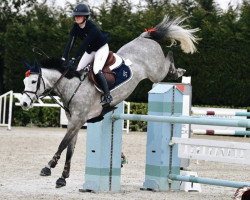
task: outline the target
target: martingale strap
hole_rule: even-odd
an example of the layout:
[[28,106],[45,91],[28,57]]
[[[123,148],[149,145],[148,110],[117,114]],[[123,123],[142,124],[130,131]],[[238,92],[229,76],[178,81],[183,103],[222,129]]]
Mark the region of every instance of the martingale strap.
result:
[[[54,99],[55,104],[56,103],[67,112],[70,114],[71,117],[71,114],[68,108],[68,107],[63,106],[53,95],[49,94],[48,95],[53,101]],[[45,97],[44,95],[43,99]]]
[[68,67],[57,81],[54,86],[50,89],[46,91],[44,91],[43,95],[42,93],[43,98],[46,96],[48,96],[56,103],[67,112],[68,112],[71,117],[70,109],[69,111],[69,106],[72,100],[82,83],[88,74],[88,73],[90,70],[90,65],[89,65],[85,67],[82,73],[83,77],[82,80],[80,77],[80,82],[77,87],[74,91],[69,101],[68,102],[67,107],[63,105],[55,98],[51,94],[51,93],[57,86],[61,80],[66,74],[69,70],[69,69]]

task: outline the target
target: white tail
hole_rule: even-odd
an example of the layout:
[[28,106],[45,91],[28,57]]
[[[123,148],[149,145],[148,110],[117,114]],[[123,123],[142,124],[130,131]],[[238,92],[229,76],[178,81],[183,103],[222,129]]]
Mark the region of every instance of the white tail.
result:
[[195,32],[199,31],[199,28],[191,29],[187,29],[186,26],[180,24],[188,18],[183,18],[179,17],[171,20],[169,16],[165,16],[162,22],[155,26],[156,31],[151,32],[150,36],[149,36],[148,32],[144,33],[140,36],[146,37],[151,37],[154,39],[168,39],[172,41],[173,44],[174,40],[178,40],[180,43],[181,49],[186,53],[190,53],[192,54],[197,51],[196,46],[195,48],[195,43],[197,43],[198,39],[194,34]]

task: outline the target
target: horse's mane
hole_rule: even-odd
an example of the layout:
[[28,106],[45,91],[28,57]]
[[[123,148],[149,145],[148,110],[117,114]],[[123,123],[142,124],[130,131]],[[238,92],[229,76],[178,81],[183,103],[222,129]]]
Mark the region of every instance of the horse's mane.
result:
[[[63,73],[67,68],[64,64],[64,63],[60,58],[52,57],[48,57],[50,58],[45,58],[41,60],[41,67],[44,68],[50,69],[54,69],[60,72],[61,73]],[[78,75],[75,70],[76,69],[70,68],[68,72],[65,76],[66,78],[70,79],[74,77],[78,77]]]

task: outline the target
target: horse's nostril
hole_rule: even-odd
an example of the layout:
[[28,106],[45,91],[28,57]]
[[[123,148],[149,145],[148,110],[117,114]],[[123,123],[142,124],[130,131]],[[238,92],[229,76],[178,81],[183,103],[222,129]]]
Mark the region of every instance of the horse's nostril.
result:
[[27,107],[28,105],[25,101],[23,104],[24,107]]

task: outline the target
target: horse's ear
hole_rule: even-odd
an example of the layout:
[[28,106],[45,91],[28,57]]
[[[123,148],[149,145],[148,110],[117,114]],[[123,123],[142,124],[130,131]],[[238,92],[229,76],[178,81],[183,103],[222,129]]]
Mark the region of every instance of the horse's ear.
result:
[[24,60],[23,59],[23,63],[28,70],[31,70],[33,68]]
[[37,60],[35,60],[34,65],[34,72],[39,72],[40,71],[40,67]]

